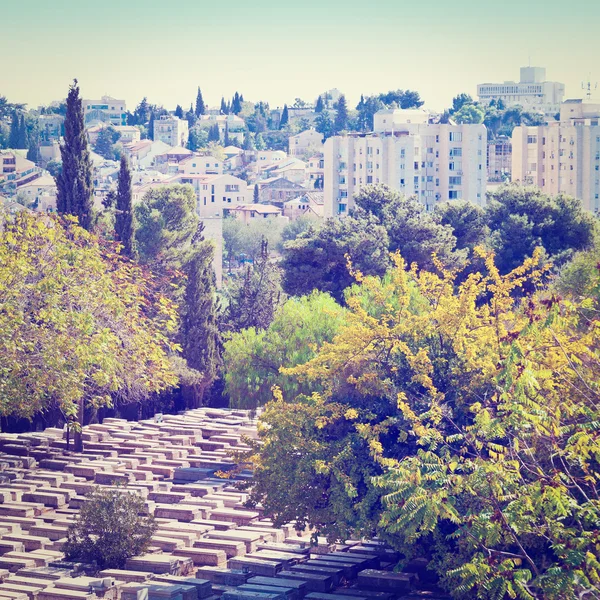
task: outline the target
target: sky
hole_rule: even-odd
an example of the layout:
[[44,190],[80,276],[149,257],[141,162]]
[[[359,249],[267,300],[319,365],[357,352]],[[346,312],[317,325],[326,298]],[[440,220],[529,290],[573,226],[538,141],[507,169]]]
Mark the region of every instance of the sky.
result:
[[396,89],[418,90],[427,107],[438,111],[449,105],[454,95],[465,92],[475,96],[477,83],[518,80],[520,66],[546,66],[548,80],[566,83],[566,97],[583,97],[582,81],[600,81],[600,2],[591,0],[569,4],[556,0],[506,0],[492,3],[480,0],[345,0],[298,0],[294,2],[266,0],[178,0],[174,2],[151,0],[21,0],[17,1],[0,0],[0,93],[13,102],[24,102],[33,108],[65,97],[71,80],[78,78],[83,98],[95,99],[105,94],[124,100],[131,111],[144,95],[151,102],[173,110],[178,103],[187,108],[201,86],[205,101],[212,107],[239,90],[247,101],[267,100],[272,107],[292,104],[297,97],[313,102],[320,92],[336,87],[346,94],[350,105],[355,105],[360,96]]

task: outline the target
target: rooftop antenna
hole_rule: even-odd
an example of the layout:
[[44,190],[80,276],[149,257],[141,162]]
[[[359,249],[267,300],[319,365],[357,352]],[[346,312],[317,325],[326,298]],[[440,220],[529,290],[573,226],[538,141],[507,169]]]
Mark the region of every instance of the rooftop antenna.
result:
[[586,82],[582,82],[582,88],[585,92],[586,99],[589,101],[590,100],[593,93],[593,91],[597,90],[598,86],[598,83],[596,82],[593,83],[590,76],[588,76],[588,81]]

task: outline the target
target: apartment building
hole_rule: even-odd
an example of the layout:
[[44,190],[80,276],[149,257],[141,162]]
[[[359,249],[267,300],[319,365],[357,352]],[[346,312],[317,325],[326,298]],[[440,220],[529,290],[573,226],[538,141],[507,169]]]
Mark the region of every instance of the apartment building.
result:
[[553,195],[564,193],[580,199],[586,209],[596,213],[600,212],[600,104],[585,103],[581,100],[569,100],[561,105],[559,121],[545,126],[533,127],[520,126],[515,128],[512,135],[512,172],[513,180],[528,185],[534,185]]
[[248,189],[247,184],[244,180],[228,174],[196,175],[179,174],[169,180],[169,183],[189,184],[193,187],[197,197],[197,213],[202,217],[223,216],[223,210],[233,208],[240,205],[250,204],[252,200],[252,194]]
[[91,124],[97,122],[106,122],[116,126],[127,126],[127,120],[126,105],[125,100],[115,99],[109,96],[103,96],[98,100],[83,100],[84,119],[86,124]]
[[14,190],[32,181],[40,176],[41,170],[31,161],[25,158],[21,153],[13,151],[0,151],[0,186],[3,186],[10,190]]
[[502,100],[507,107],[519,105],[525,109],[542,112],[551,119],[559,110],[560,104],[564,101],[565,87],[564,83],[546,81],[546,68],[529,66],[520,68],[520,82],[508,81],[501,83],[485,83],[477,85],[477,94],[480,102],[487,105],[493,100]]
[[511,181],[512,175],[512,145],[509,137],[501,136],[496,139],[488,141],[487,148],[487,172],[488,182],[498,183]]
[[465,199],[481,205],[485,204],[487,131],[484,125],[459,125],[428,123],[423,115],[411,123],[404,122],[416,111],[406,111],[406,118],[402,116],[403,110],[391,110],[375,114],[376,132],[332,137],[326,141],[324,151],[324,211],[326,217],[346,214],[354,206],[353,195],[366,185],[382,183],[408,196],[415,196],[424,204],[427,210],[432,210],[438,202],[455,199]]
[[162,115],[159,120],[154,120],[154,141],[161,141],[173,147],[186,147],[189,135],[189,126],[187,120],[181,119],[175,116],[167,115]]

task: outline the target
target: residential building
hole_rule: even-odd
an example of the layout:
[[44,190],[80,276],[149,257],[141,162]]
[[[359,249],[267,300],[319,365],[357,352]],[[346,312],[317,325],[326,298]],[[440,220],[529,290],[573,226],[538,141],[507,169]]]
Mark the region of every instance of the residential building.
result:
[[179,119],[178,117],[169,115],[162,115],[159,119],[154,121],[154,140],[163,142],[172,146],[179,146],[186,147],[189,135],[189,128],[188,121],[184,119]]
[[586,104],[581,100],[569,100],[560,107],[561,120],[544,126],[534,127],[519,126],[515,128],[512,135],[512,180],[528,185],[534,185],[553,195],[564,193],[580,199],[586,209],[596,213],[600,212],[600,104]]
[[484,125],[462,124],[401,123],[398,115],[393,115],[389,122],[384,123],[383,118],[378,120],[380,131],[369,134],[356,134],[329,138],[325,144],[324,155],[324,194],[325,216],[345,215],[354,205],[353,195],[366,185],[382,183],[409,196],[415,196],[424,204],[427,210],[432,210],[438,202],[455,199],[465,199],[481,205],[485,204],[487,131]]
[[324,162],[323,155],[319,154],[309,158],[308,163],[307,175],[308,177],[308,185],[310,188],[321,189],[323,188],[324,174]]
[[324,217],[324,196],[323,192],[319,192],[311,191],[288,201],[283,204],[283,215],[293,221],[300,217],[308,217],[318,219]]
[[289,137],[289,155],[293,157],[311,155],[322,152],[323,146],[323,135],[319,133],[314,129],[310,129]]
[[181,162],[193,155],[192,151],[186,148],[179,146],[174,146],[159,154],[154,157],[154,165],[155,169],[163,173],[171,173],[175,174],[180,172],[179,166]]
[[549,118],[553,117],[559,110],[560,104],[564,101],[565,87],[564,83],[546,81],[546,68],[529,66],[520,68],[520,82],[508,81],[501,83],[485,83],[477,85],[477,94],[480,102],[487,105],[493,100],[502,100],[506,107],[518,105],[527,110],[542,112]]
[[209,174],[223,174],[223,169],[224,165],[223,161],[212,156],[204,156],[195,154],[185,158],[178,163],[178,172],[180,173],[192,175],[193,174],[200,174],[204,175]]
[[512,173],[512,146],[510,138],[505,136],[501,136],[494,140],[489,140],[487,146],[487,172],[488,182],[506,182],[511,181]]
[[57,187],[55,178],[48,174],[40,176],[29,182],[24,184],[19,187],[19,194],[23,196],[27,201],[28,205],[37,210],[45,212],[56,210],[56,203]]
[[214,175],[192,175],[178,174],[170,179],[169,183],[191,184],[197,196],[197,210],[200,217],[223,216],[223,210],[250,203],[252,196],[245,181],[230,174]]
[[21,186],[32,181],[40,176],[41,170],[31,161],[27,159],[18,151],[0,151],[0,185],[12,190],[17,189]]
[[276,205],[281,207],[288,200],[298,197],[308,190],[294,182],[288,180],[282,177],[274,177],[274,178],[256,182],[259,188],[259,196],[260,202]]
[[281,177],[298,184],[302,184],[306,181],[307,164],[300,160],[295,158],[290,158],[280,163],[276,163],[262,170],[262,175],[268,178],[277,177]]
[[134,126],[126,126],[114,126],[115,130],[120,134],[119,142],[124,145],[127,144],[134,144],[141,141],[141,134],[140,129]]
[[247,225],[258,219],[266,219],[281,218],[282,214],[281,208],[266,204],[245,204],[230,208],[226,208],[224,212],[237,218]]
[[104,122],[109,123],[115,126],[123,126],[127,125],[127,117],[125,100],[121,100],[115,99],[109,96],[103,96],[98,100],[83,100],[82,104],[84,112],[84,118],[86,125],[96,124],[98,122]]

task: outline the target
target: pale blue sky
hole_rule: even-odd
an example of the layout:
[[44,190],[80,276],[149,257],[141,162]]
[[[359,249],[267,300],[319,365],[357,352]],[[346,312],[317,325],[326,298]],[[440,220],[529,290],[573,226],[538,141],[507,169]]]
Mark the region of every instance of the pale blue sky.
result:
[[26,0],[0,2],[0,56],[4,57],[0,77],[0,95],[34,106],[64,97],[70,81],[77,76],[84,96],[92,99],[105,93],[126,100],[131,109],[144,96],[171,109],[178,103],[188,106],[200,84],[206,101],[213,106],[238,89],[247,100],[268,100],[272,106],[292,103],[297,96],[310,101],[326,89],[336,87],[345,92],[353,105],[361,95],[399,88],[417,89],[430,108],[441,109],[459,92],[475,93],[476,83],[518,79],[520,65],[546,66],[548,79],[566,83],[568,97],[582,97],[581,82],[591,74],[592,80],[600,80],[600,1],[585,0],[571,4],[556,0],[507,0],[491,4],[475,0],[409,2],[394,0],[372,0],[365,2],[333,0],[317,1],[227,0],[209,3],[204,0],[180,0],[173,2],[150,0]]

